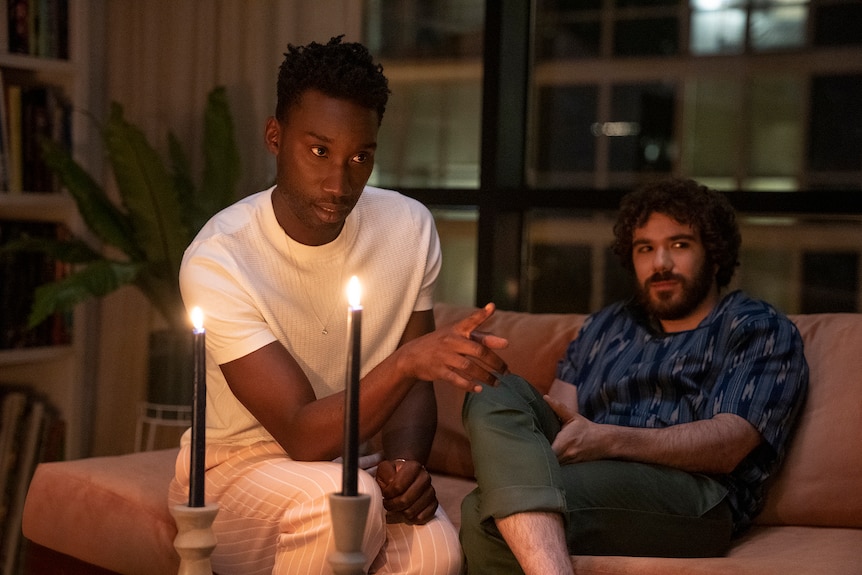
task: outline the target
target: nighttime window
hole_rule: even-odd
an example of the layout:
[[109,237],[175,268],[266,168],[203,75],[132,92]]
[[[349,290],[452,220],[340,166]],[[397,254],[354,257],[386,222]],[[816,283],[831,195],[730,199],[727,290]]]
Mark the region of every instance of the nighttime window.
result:
[[862,43],[862,4],[857,1],[843,4],[831,4],[817,7],[816,12],[814,31],[814,44],[820,46],[858,45]]
[[601,128],[602,134],[609,137],[610,145],[610,167],[612,171],[643,171],[666,172],[671,170],[674,138],[674,89],[672,85],[652,84],[643,85],[619,85],[613,87],[612,98],[612,122],[605,123]]
[[573,58],[596,57],[600,55],[601,35],[601,27],[598,21],[567,21],[562,19],[554,22],[547,22],[537,29],[536,48],[537,52],[536,57],[538,61],[544,61],[563,58]]
[[740,54],[746,52],[746,31],[748,36],[747,49],[754,52],[782,50],[804,47],[806,42],[806,30],[809,4],[807,0],[763,0],[759,2],[750,2],[726,0],[691,0],[692,13],[691,17],[690,52],[696,55],[727,54]]
[[856,295],[859,285],[858,270],[859,252],[808,252],[803,255],[802,313],[843,312],[858,312]]
[[595,166],[595,138],[590,127],[595,123],[599,89],[595,86],[560,86],[542,89],[540,93],[539,124],[534,150],[535,164],[538,170],[556,172],[593,171]]
[[677,18],[656,18],[650,19],[619,20],[615,23],[614,32],[614,56],[668,56],[677,54],[679,50],[679,35]]
[[812,105],[809,128],[809,168],[813,171],[849,171],[862,170],[862,109],[859,105],[862,100],[862,75],[851,75],[847,76],[821,76],[812,79],[811,98]]
[[458,2],[448,2],[420,0],[378,0],[374,9],[366,12],[366,41],[374,54],[381,58],[428,58],[479,57],[482,53],[482,40],[484,25],[484,4],[482,0],[473,0]]

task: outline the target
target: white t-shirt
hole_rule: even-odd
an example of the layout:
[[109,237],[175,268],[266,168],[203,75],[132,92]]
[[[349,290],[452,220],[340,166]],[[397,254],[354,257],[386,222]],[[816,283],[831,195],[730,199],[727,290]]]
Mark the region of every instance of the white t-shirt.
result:
[[309,246],[293,241],[277,223],[271,200],[273,188],[254,194],[221,211],[206,224],[186,251],[180,271],[180,285],[187,310],[197,306],[203,309],[207,343],[207,443],[249,443],[273,438],[232,394],[219,367],[278,340],[300,364],[319,398],[344,389],[347,366],[347,282],[355,274],[362,285],[362,376],[394,351],[412,313],[433,308],[433,291],[441,261],[439,241],[432,216],[422,204],[398,193],[368,186],[365,190],[335,241],[321,246]]

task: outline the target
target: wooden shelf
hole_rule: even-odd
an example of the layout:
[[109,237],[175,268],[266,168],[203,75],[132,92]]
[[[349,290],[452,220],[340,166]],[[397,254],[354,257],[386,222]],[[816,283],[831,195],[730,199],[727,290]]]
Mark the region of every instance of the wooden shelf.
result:
[[57,345],[53,346],[0,350],[0,366],[11,366],[53,361],[67,357],[75,352],[71,345]]
[[76,215],[76,209],[73,199],[66,193],[16,193],[0,192],[0,219],[6,219],[36,221],[65,221]]

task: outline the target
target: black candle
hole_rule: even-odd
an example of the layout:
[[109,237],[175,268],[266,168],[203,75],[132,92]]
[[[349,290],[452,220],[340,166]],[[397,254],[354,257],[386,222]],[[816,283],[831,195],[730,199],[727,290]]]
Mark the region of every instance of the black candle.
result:
[[360,302],[361,287],[357,278],[353,276],[348,285],[348,307],[347,330],[348,338],[347,371],[345,394],[343,470],[342,495],[347,496],[358,496],[357,484],[358,480],[359,422],[359,388],[360,370],[362,309]]
[[205,329],[203,327],[203,315],[201,309],[196,307],[192,310],[193,334],[193,386],[191,439],[189,507],[203,507],[205,503],[205,459],[206,393]]

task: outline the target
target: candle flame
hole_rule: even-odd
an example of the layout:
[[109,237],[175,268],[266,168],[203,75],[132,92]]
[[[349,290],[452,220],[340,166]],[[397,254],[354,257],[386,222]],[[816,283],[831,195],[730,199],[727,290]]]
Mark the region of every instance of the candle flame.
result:
[[357,276],[352,276],[348,283],[347,290],[348,301],[350,306],[357,309],[360,305],[361,286]]
[[194,307],[191,312],[191,318],[195,331],[200,332],[203,328],[203,313],[200,307]]

